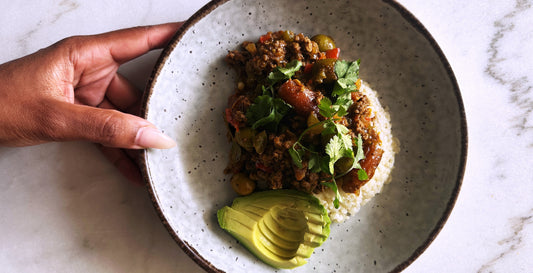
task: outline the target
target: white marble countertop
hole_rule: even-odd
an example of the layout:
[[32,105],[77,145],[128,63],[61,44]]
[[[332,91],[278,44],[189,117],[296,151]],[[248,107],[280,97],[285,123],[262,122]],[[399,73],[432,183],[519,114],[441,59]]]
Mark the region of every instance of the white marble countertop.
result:
[[[533,265],[533,83],[530,79],[533,74],[533,1],[523,0],[499,1],[495,0],[447,1],[400,0],[430,31],[446,55],[454,71],[461,89],[467,117],[469,138],[467,167],[461,192],[449,220],[434,242],[405,272],[532,272]],[[181,251],[160,222],[144,188],[131,186],[103,157],[91,143],[55,143],[23,148],[0,148],[0,267],[2,272],[203,272],[200,268]],[[1,1],[0,36],[2,43],[0,63],[23,56],[71,35],[98,33],[119,28],[184,20],[204,5],[207,1],[161,0],[103,1],[57,0],[35,1]],[[131,78],[139,88],[143,88],[158,55],[156,51],[123,67],[122,72]]]

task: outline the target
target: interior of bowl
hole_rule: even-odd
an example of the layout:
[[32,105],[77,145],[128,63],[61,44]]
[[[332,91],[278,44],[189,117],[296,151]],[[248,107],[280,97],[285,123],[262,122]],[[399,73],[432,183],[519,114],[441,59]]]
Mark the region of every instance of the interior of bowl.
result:
[[349,60],[361,59],[360,75],[380,96],[381,103],[390,111],[393,134],[400,142],[400,150],[396,156],[391,183],[358,213],[342,224],[333,224],[330,238],[312,255],[307,265],[297,268],[294,272],[370,272],[399,271],[413,261],[429,244],[439,231],[449,214],[459,191],[466,157],[466,123],[458,87],[452,72],[440,49],[419,22],[397,3],[390,1],[294,1],[276,0],[262,2],[237,0],[211,2],[188,21],[162,55],[156,67],[145,98],[144,116],[177,141],[178,147],[168,150],[146,150],[143,157],[144,173],[157,210],[169,231],[184,250],[206,270],[214,272],[276,272],[255,258],[217,225],[216,211],[236,198],[223,171],[227,163],[230,144],[227,140],[223,114],[229,96],[235,89],[235,74],[225,63],[224,58],[228,51],[237,49],[244,40],[254,41],[267,31],[290,30],[311,36],[320,33],[332,36],[341,50],[341,58]]

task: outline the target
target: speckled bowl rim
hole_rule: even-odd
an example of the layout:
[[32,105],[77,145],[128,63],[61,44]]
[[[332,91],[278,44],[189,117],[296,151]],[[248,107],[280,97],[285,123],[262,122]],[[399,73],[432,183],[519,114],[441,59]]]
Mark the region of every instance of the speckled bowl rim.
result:
[[[442,216],[435,226],[426,240],[404,261],[396,266],[391,272],[401,272],[418,258],[430,245],[442,229],[450,215],[458,197],[462,183],[466,165],[468,141],[466,116],[460,90],[456,78],[448,61],[443,52],[433,37],[420,21],[401,4],[393,0],[382,0],[401,14],[403,18],[427,40],[439,58],[453,86],[453,89],[459,110],[460,118],[461,148],[460,162],[456,178],[456,182],[450,199]],[[169,56],[183,36],[188,30],[212,11],[229,0],[213,0],[208,3],[189,18],[175,34],[167,46],[162,52],[156,63],[148,82],[146,89],[143,95],[141,107],[141,117],[147,118],[148,106],[153,90],[154,84]],[[162,222],[172,237],[188,256],[207,272],[224,272],[217,268],[197,252],[195,248],[182,240],[180,238],[169,224],[167,219],[157,201],[156,195],[148,174],[147,158],[148,154],[146,150],[143,150],[139,159],[139,165],[153,204]]]

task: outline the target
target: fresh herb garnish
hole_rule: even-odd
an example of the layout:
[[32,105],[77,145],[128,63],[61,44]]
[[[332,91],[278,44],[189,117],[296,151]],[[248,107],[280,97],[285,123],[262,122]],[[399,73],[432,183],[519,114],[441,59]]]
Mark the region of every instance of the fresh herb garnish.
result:
[[334,174],[335,170],[334,169],[334,164],[340,159],[344,157],[349,158],[354,158],[354,153],[352,147],[352,139],[349,135],[345,134],[338,133],[332,137],[326,146],[325,149],[326,154],[329,156],[328,169],[328,174]]
[[328,187],[332,190],[333,190],[335,194],[335,198],[333,203],[335,208],[337,208],[338,209],[340,205],[340,202],[342,202],[342,197],[338,188],[338,186],[336,182],[334,177],[332,175],[332,179],[331,182],[323,182],[323,186],[324,185]]
[[334,69],[338,79],[337,79],[336,83],[333,88],[333,96],[339,96],[356,91],[357,89],[355,83],[359,77],[359,70],[360,60],[352,62],[348,62],[344,60],[340,60],[336,62]]
[[296,72],[300,70],[302,63],[298,60],[294,60],[290,62],[284,67],[277,67],[270,73],[269,74],[267,78],[271,86],[278,82],[285,80],[291,79],[291,78]]
[[267,80],[269,84],[268,86],[262,86],[263,95],[267,94],[267,93],[273,97],[275,97],[274,85],[278,82],[291,79],[297,71],[299,71],[302,65],[301,61],[294,60],[290,62],[284,67],[279,67],[274,68],[272,72],[271,71],[267,77]]
[[[343,175],[353,169],[358,169],[358,179],[363,180],[369,179],[366,173],[360,166],[359,161],[365,157],[362,147],[362,140],[360,134],[355,140],[350,136],[348,128],[336,122],[348,113],[348,109],[353,103],[351,93],[357,91],[356,82],[359,76],[359,65],[360,61],[350,62],[338,60],[334,69],[338,79],[333,86],[332,97],[333,101],[326,97],[322,98],[318,106],[319,112],[325,119],[313,125],[305,130],[294,144],[288,151],[296,167],[303,168],[303,158],[308,155],[308,169],[316,173],[323,172],[331,176],[330,180],[323,181],[322,184],[332,189],[335,193],[334,207],[338,208],[342,198],[335,179],[340,174],[335,174],[335,163],[342,158],[352,159],[353,164]],[[261,86],[263,94],[257,97],[247,111],[245,117],[254,130],[260,128],[274,132],[278,130],[278,125],[292,107],[283,100],[275,97],[274,85],[282,81],[291,79],[296,72],[300,70],[302,63],[297,60],[293,60],[284,67],[277,67],[267,76],[268,86]],[[321,136],[330,139],[322,151],[316,151],[314,147],[306,147],[301,142],[303,136],[312,128],[322,126]],[[354,144],[357,149],[354,152]]]
[[[369,180],[367,175],[358,162],[365,157],[362,147],[362,139],[360,134],[354,141],[349,133],[349,129],[343,125],[336,122],[348,113],[348,109],[353,103],[351,97],[351,93],[357,91],[356,83],[359,75],[359,60],[354,62],[337,61],[334,68],[337,76],[337,80],[333,88],[332,96],[335,100],[334,104],[328,97],[322,98],[318,106],[319,112],[325,119],[308,128],[301,134],[299,138],[289,150],[289,153],[294,163],[297,167],[302,168],[303,157],[308,155],[308,169],[314,172],[324,172],[331,176],[330,180],[322,182],[322,184],[332,189],[335,193],[334,207],[338,208],[342,198],[339,191],[335,178],[343,175],[353,169],[358,169],[358,178],[361,180]],[[321,132],[322,137],[330,138],[323,151],[319,152],[304,146],[301,142],[302,137],[312,128],[316,126],[322,126],[323,130]],[[352,159],[352,166],[342,174],[335,174],[335,163],[342,158]],[[354,151],[354,143],[357,149]]]
[[285,67],[276,67],[267,77],[269,84],[268,86],[262,86],[263,94],[255,99],[253,104],[248,109],[246,113],[247,122],[251,125],[253,129],[263,128],[264,129],[273,132],[277,131],[279,123],[292,107],[280,98],[275,98],[274,85],[281,81],[290,79],[301,68],[302,64],[299,60],[290,61]]
[[249,107],[246,113],[246,117],[248,122],[252,127],[254,129],[262,128],[273,132],[277,131],[277,127],[282,119],[287,113],[290,110],[291,106],[279,98],[274,98],[268,95],[263,95],[256,97],[253,104]]

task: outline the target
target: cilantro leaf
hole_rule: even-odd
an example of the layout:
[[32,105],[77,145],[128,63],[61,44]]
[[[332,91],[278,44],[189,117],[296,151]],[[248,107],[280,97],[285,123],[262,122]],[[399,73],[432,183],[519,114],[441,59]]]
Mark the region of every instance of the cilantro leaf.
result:
[[329,171],[329,158],[328,156],[324,156],[320,154],[315,152],[316,153],[311,153],[310,156],[308,163],[308,169],[315,173],[323,172],[328,173]]
[[267,78],[271,86],[280,81],[290,79],[296,72],[300,70],[302,63],[298,60],[294,60],[290,62],[284,67],[276,67],[272,72],[271,71],[267,77]]
[[[335,128],[338,134],[341,134],[346,135],[350,138],[351,137],[347,135],[349,133],[349,129],[345,126],[341,124],[335,123],[334,124]],[[351,148],[351,143],[350,146]]]
[[[322,98],[318,106],[319,110],[319,113],[323,116],[327,118],[332,118],[336,115],[338,117],[345,116],[348,112],[349,107],[353,104],[353,100],[351,98],[351,92],[343,92],[346,90],[342,89],[343,93],[338,95],[336,99],[335,103],[332,103],[330,99],[326,97]],[[354,86],[355,88],[355,83]]]
[[339,60],[335,63],[334,70],[338,78],[344,78],[348,70],[349,66],[349,65],[348,61],[344,60]]
[[342,140],[337,136],[339,135],[334,135],[330,140],[326,146],[325,149],[326,154],[329,156],[330,160],[329,159],[328,171],[329,175],[334,173],[334,163],[339,159],[342,157],[342,145],[343,147]]
[[321,133],[322,137],[327,139],[327,138],[332,136],[336,134],[337,132],[337,127],[335,123],[333,121],[329,120],[327,121],[329,122],[324,123],[323,129]]
[[297,150],[294,145],[288,151],[294,164],[299,168],[301,168],[303,167],[302,163],[303,161],[302,159],[304,150],[302,149]]
[[359,70],[360,60],[352,62],[348,62],[344,60],[340,60],[336,62],[334,69],[338,79],[334,85],[332,95],[337,96],[343,95],[347,93],[353,92],[357,90],[355,83],[359,77]]
[[335,65],[334,69],[336,74],[339,79],[342,78],[346,78],[355,81],[358,79],[359,74],[360,58],[359,60],[351,62],[349,62],[345,60],[338,60]]
[[262,95],[266,95],[269,96],[274,97],[274,88],[271,86],[265,87],[263,84],[261,87],[262,91]]
[[333,87],[332,95],[334,96],[338,96],[342,95],[356,91],[356,87],[355,82],[350,79],[345,78],[341,78],[336,81],[336,82]]
[[308,162],[308,169],[316,173],[323,171],[322,168],[321,159],[324,158],[317,154],[313,154],[310,158]]
[[365,158],[363,147],[363,143],[361,135],[359,133],[356,142],[357,150],[354,157],[354,163],[352,167],[353,168],[358,169],[362,169],[362,168],[359,163],[359,161]]
[[291,77],[301,68],[302,64],[299,60],[292,60],[292,61],[288,63],[285,67],[278,67],[277,70],[278,70],[285,75],[290,78]]
[[328,173],[332,175],[334,174],[334,166],[337,161],[342,158],[345,157],[353,158],[352,141],[350,136],[346,134],[342,134],[338,133],[339,134],[333,136],[328,143],[325,148],[325,153],[329,156]]
[[283,80],[290,79],[301,68],[302,64],[299,60],[293,60],[284,67],[277,67],[269,74],[267,78],[270,84],[269,86],[261,86],[262,90],[262,95],[257,97],[252,105],[251,104],[246,113],[246,118],[253,129],[263,128],[270,131],[276,131],[280,122],[292,107],[283,100],[279,98],[274,98],[274,84]]
[[365,170],[364,169],[360,169],[357,171],[358,179],[361,181],[369,180],[369,178]]
[[360,59],[357,59],[359,60],[349,63],[349,66],[344,77],[345,78],[352,80],[354,83],[359,77],[359,71],[360,63]]
[[246,117],[248,122],[252,127],[254,129],[263,128],[270,131],[277,131],[278,126],[280,122],[283,118],[288,112],[291,106],[279,98],[275,98],[275,99],[268,95],[263,95],[257,97],[252,105],[251,104],[246,113]]
[[353,100],[351,99],[351,95],[350,93],[346,93],[346,94],[339,96],[336,101],[335,104],[337,112],[336,115],[340,117],[345,116],[348,112],[348,110],[353,103]]
[[331,182],[324,182],[323,184],[331,189],[335,192],[334,206],[337,210],[339,207],[341,201],[342,203],[342,196],[341,196],[339,191],[338,186],[334,178],[333,177]]
[[[346,134],[341,134],[340,137],[341,142],[342,140],[343,150],[343,157],[347,157],[352,158],[354,157],[354,154],[352,148],[352,139],[350,135]],[[347,128],[345,127],[341,125],[342,127]]]
[[327,118],[332,118],[334,115],[336,111],[332,108],[331,109],[332,104],[331,100],[329,98],[325,97],[323,97],[320,101],[319,106],[318,104],[319,112],[322,116],[323,116]]

